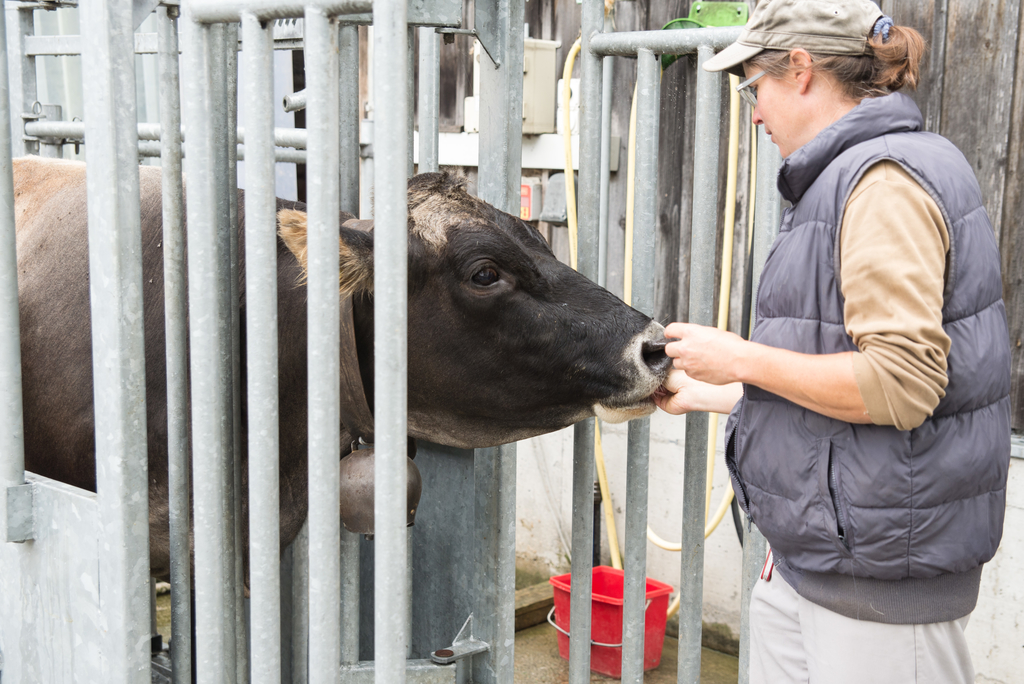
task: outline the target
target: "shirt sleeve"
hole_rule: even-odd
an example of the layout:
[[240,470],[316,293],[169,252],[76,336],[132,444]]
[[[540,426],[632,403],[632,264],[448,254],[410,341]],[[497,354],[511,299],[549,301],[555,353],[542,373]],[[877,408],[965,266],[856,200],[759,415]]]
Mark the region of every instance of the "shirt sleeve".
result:
[[840,273],[846,330],[858,348],[853,359],[855,378],[872,423],[909,430],[921,425],[936,407],[948,382],[946,373],[950,339],[942,328],[942,309],[947,255],[949,247],[948,231],[938,206],[928,193],[896,163],[888,161],[874,165],[860,180],[847,204],[840,232]]

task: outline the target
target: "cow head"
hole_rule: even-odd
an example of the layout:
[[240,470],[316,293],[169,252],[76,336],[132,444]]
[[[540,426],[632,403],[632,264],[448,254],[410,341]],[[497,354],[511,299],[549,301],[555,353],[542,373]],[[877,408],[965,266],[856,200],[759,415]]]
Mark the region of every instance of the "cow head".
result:
[[[412,178],[408,190],[409,223],[408,420],[410,436],[466,448],[501,444],[559,429],[592,415],[614,423],[649,414],[655,409],[651,396],[661,384],[671,363],[664,353],[663,327],[557,260],[536,228],[466,193],[464,179],[445,173],[428,173]],[[340,230],[341,289],[354,296],[364,335],[371,330],[373,273],[372,232],[357,229],[349,221]],[[280,213],[281,237],[305,267],[305,222],[302,213]]]

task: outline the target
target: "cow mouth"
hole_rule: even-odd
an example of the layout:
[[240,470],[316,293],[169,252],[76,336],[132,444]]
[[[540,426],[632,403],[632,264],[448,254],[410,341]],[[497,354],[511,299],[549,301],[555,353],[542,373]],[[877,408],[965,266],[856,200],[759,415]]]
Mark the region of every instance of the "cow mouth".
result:
[[622,405],[594,404],[594,413],[600,420],[610,423],[619,423],[651,415],[657,408],[654,400],[655,392],[639,401]]

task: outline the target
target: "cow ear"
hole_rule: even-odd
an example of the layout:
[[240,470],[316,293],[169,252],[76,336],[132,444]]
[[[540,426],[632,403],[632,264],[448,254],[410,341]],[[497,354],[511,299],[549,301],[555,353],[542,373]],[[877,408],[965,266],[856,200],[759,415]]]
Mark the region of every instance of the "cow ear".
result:
[[364,292],[372,295],[374,278],[373,261],[373,234],[364,230],[342,226],[340,230],[339,243],[339,285],[342,296]]
[[[373,245],[372,234],[361,230],[341,227],[339,237],[339,289],[343,296],[362,291],[372,292],[373,282]],[[286,209],[278,212],[278,233],[284,243],[295,256],[303,271],[303,280],[305,280],[308,264],[307,231],[307,214],[301,211]]]

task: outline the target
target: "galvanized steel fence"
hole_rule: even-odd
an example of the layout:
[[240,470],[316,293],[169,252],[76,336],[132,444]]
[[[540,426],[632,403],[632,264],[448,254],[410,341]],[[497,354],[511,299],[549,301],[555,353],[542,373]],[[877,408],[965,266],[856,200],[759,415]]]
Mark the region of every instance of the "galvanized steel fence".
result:
[[[35,153],[49,138],[80,134],[88,141],[90,260],[93,276],[93,326],[96,405],[97,445],[96,521],[111,549],[98,557],[104,590],[95,606],[105,618],[97,661],[84,670],[115,682],[149,682],[149,633],[148,520],[146,492],[145,386],[141,375],[142,337],[138,164],[141,137],[160,141],[163,186],[173,617],[179,635],[189,629],[194,582],[195,664],[188,648],[172,648],[175,682],[189,681],[194,666],[199,682],[358,681],[512,681],[514,659],[515,445],[479,451],[471,468],[476,492],[470,529],[491,530],[474,554],[473,642],[489,648],[456,668],[406,660],[412,641],[411,555],[404,497],[375,496],[374,662],[359,663],[359,540],[340,526],[338,456],[340,451],[338,211],[359,211],[358,40],[354,23],[373,21],[374,83],[375,307],[376,373],[376,491],[406,492],[406,181],[411,169],[411,52],[412,24],[420,27],[420,171],[437,169],[438,36],[432,26],[450,25],[451,8],[408,8],[403,0],[215,0],[161,3],[157,10],[162,124],[153,132],[135,120],[132,1],[93,0],[83,13],[86,121],[56,125],[18,119],[34,96],[34,68],[24,46],[31,27],[31,6],[6,10],[10,48],[14,120],[0,107],[0,166],[0,390],[5,398],[0,419],[3,551],[0,570],[8,572],[33,550],[13,543],[33,536],[18,512],[26,490],[46,485],[26,482],[22,452],[17,291],[10,153]],[[638,86],[633,306],[650,315],[652,309],[661,54],[697,54],[697,116],[689,321],[711,325],[717,215],[720,78],[698,66],[737,36],[738,28],[606,34],[602,0],[584,0],[579,192],[580,272],[597,281],[602,213],[602,149],[607,147],[605,57],[636,57]],[[293,610],[309,627],[287,638],[309,640],[283,656],[287,625],[279,551],[277,262],[274,166],[284,134],[273,127],[271,73],[274,19],[303,18],[308,132],[284,143],[305,150],[308,195],[309,455],[308,594]],[[481,136],[479,196],[504,210],[514,212],[520,172],[521,120],[507,113],[521,111],[523,42],[523,0],[476,3],[476,34],[490,47],[481,85]],[[707,415],[690,414],[686,433],[678,682],[699,682]],[[643,680],[649,419],[629,427],[622,681]],[[589,682],[593,512],[593,419],[576,425],[574,454],[570,682]],[[239,148],[235,117],[239,36],[245,84],[247,395],[250,436],[241,435],[235,164]],[[779,222],[779,195],[761,190],[756,207],[755,282]],[[248,439],[250,609],[248,617],[242,594],[241,440]],[[0,677],[26,664],[14,646],[17,631],[4,616],[0,644]],[[753,533],[744,548],[743,629],[750,586],[765,552]],[[757,187],[770,189],[779,161],[777,149],[761,135]],[[182,129],[187,147],[188,294],[182,209]],[[185,101],[179,104],[178,11]],[[21,579],[0,582],[5,607]],[[7,99],[7,64],[0,63],[0,102]],[[190,578],[189,529],[194,529],[195,576]],[[191,478],[195,516],[188,510]]]

